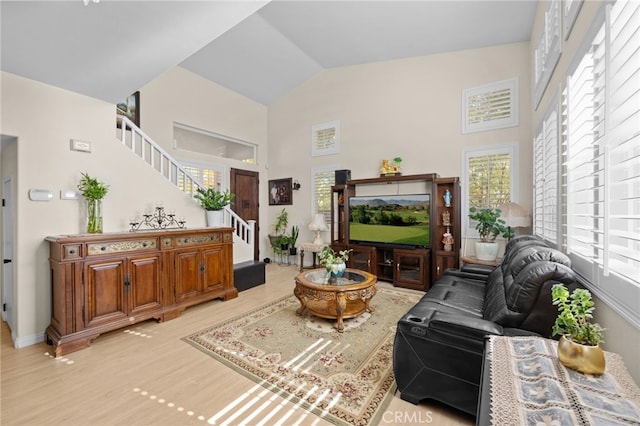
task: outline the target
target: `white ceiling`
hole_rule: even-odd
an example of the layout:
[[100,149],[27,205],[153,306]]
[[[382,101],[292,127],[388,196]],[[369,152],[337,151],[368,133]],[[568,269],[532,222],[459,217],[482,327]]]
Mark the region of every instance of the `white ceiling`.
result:
[[178,65],[259,102],[268,105],[324,69],[517,42],[529,41],[536,7],[535,0],[487,1],[483,0],[361,1],[148,1],[126,1],[105,0],[85,6],[82,0],[62,1],[4,1],[0,2],[1,24],[2,70],[115,103],[141,87],[171,67]]

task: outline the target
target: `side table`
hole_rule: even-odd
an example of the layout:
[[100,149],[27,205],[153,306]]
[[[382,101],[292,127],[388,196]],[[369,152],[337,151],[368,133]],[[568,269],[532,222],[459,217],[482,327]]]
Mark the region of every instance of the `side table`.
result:
[[531,424],[585,425],[590,424],[638,424],[640,420],[640,390],[626,370],[622,358],[617,354],[605,351],[606,367],[605,373],[600,376],[585,375],[566,368],[557,359],[557,341],[539,337],[525,336],[510,337],[502,336],[491,336],[486,341],[479,402],[476,420],[476,425]]
[[[305,269],[317,269],[317,253],[321,251],[325,244],[316,244],[312,243],[304,243],[300,244],[299,248],[300,254],[300,273]],[[308,267],[304,267],[304,256],[305,252],[311,252],[313,261],[312,266]]]
[[501,259],[497,259],[494,261],[487,261],[479,260],[474,256],[464,256],[466,257],[462,257],[462,262],[465,264],[474,264],[479,265],[490,266],[494,267],[499,265],[501,263]]

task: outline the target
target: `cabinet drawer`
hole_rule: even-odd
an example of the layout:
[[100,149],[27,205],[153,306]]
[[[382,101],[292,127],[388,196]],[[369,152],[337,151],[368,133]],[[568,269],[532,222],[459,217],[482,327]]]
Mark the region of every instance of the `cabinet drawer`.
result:
[[80,244],[70,244],[68,245],[63,245],[63,259],[66,260],[73,259],[77,259],[82,257],[82,245]]
[[[182,236],[176,239],[176,245],[179,247],[183,247],[196,245],[210,243],[219,243],[223,241],[223,232],[215,232],[206,234]],[[225,241],[229,241],[226,237],[226,233],[225,232]]]
[[87,256],[97,255],[119,253],[134,251],[149,250],[149,251],[157,249],[157,239],[142,239],[138,240],[99,243],[91,243],[87,244]]

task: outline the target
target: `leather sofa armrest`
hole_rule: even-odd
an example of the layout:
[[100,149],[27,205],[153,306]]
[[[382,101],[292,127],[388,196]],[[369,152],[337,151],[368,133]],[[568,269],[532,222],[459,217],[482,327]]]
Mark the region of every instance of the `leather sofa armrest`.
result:
[[486,282],[487,278],[488,278],[488,274],[482,273],[467,272],[463,270],[457,269],[446,269],[443,275],[447,275],[454,276],[460,278],[475,280],[481,282]]
[[476,317],[452,314],[448,314],[437,312],[429,322],[429,328],[442,333],[450,333],[459,336],[475,340],[482,341],[488,335],[503,335],[503,328],[499,324]]
[[485,275],[489,275],[495,268],[495,266],[482,265],[476,264],[464,264],[460,269],[462,272],[469,273]]

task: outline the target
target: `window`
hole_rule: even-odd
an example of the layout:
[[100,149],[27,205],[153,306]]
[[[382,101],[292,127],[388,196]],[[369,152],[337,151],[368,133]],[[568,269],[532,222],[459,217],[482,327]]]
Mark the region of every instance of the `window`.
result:
[[557,244],[558,226],[560,222],[558,217],[559,181],[559,166],[558,162],[559,148],[558,110],[557,101],[552,102],[550,110],[546,115],[534,141],[534,233],[552,243]]
[[462,133],[469,133],[515,126],[518,125],[518,79],[514,78],[464,90],[462,102]]
[[312,215],[319,212],[325,216],[325,221],[328,225],[331,220],[331,188],[334,184],[335,180],[335,171],[338,167],[317,167],[312,169],[311,174],[311,180],[313,189],[312,198],[312,207],[311,211]]
[[174,149],[178,149],[210,155],[241,161],[250,164],[255,164],[257,155],[257,145],[252,143],[200,129],[178,123],[174,123]]
[[[224,168],[210,164],[194,162],[186,160],[188,161],[181,161],[182,167],[185,170],[194,178],[203,184],[207,187],[211,187],[224,186],[226,180],[223,178]],[[181,190],[185,191],[185,185],[189,185],[189,183],[185,181],[184,177],[178,176],[178,186]]]
[[[512,165],[517,163],[517,145],[503,145],[499,146],[467,150],[463,153],[463,181],[464,189],[463,212],[468,212],[470,207],[483,208],[497,208],[499,205],[517,201],[515,194],[517,175],[511,173]],[[463,229],[467,229],[467,235],[472,236],[477,233],[469,223],[468,214],[463,214],[465,225]]]
[[537,107],[544,93],[561,54],[561,44],[562,44],[560,19],[561,21],[560,0],[551,0],[548,5],[545,15],[544,27],[539,37],[534,53],[534,106]]
[[569,68],[563,92],[562,116],[567,125],[562,130],[562,154],[566,160],[563,170],[566,183],[561,200],[566,206],[566,232],[564,248],[572,260],[574,269],[588,281],[588,286],[601,298],[640,329],[640,195],[640,18],[640,2],[619,0],[613,4],[603,5],[596,17],[586,41]]
[[332,121],[312,126],[312,156],[319,156],[332,154],[336,154],[340,152],[340,121]]

